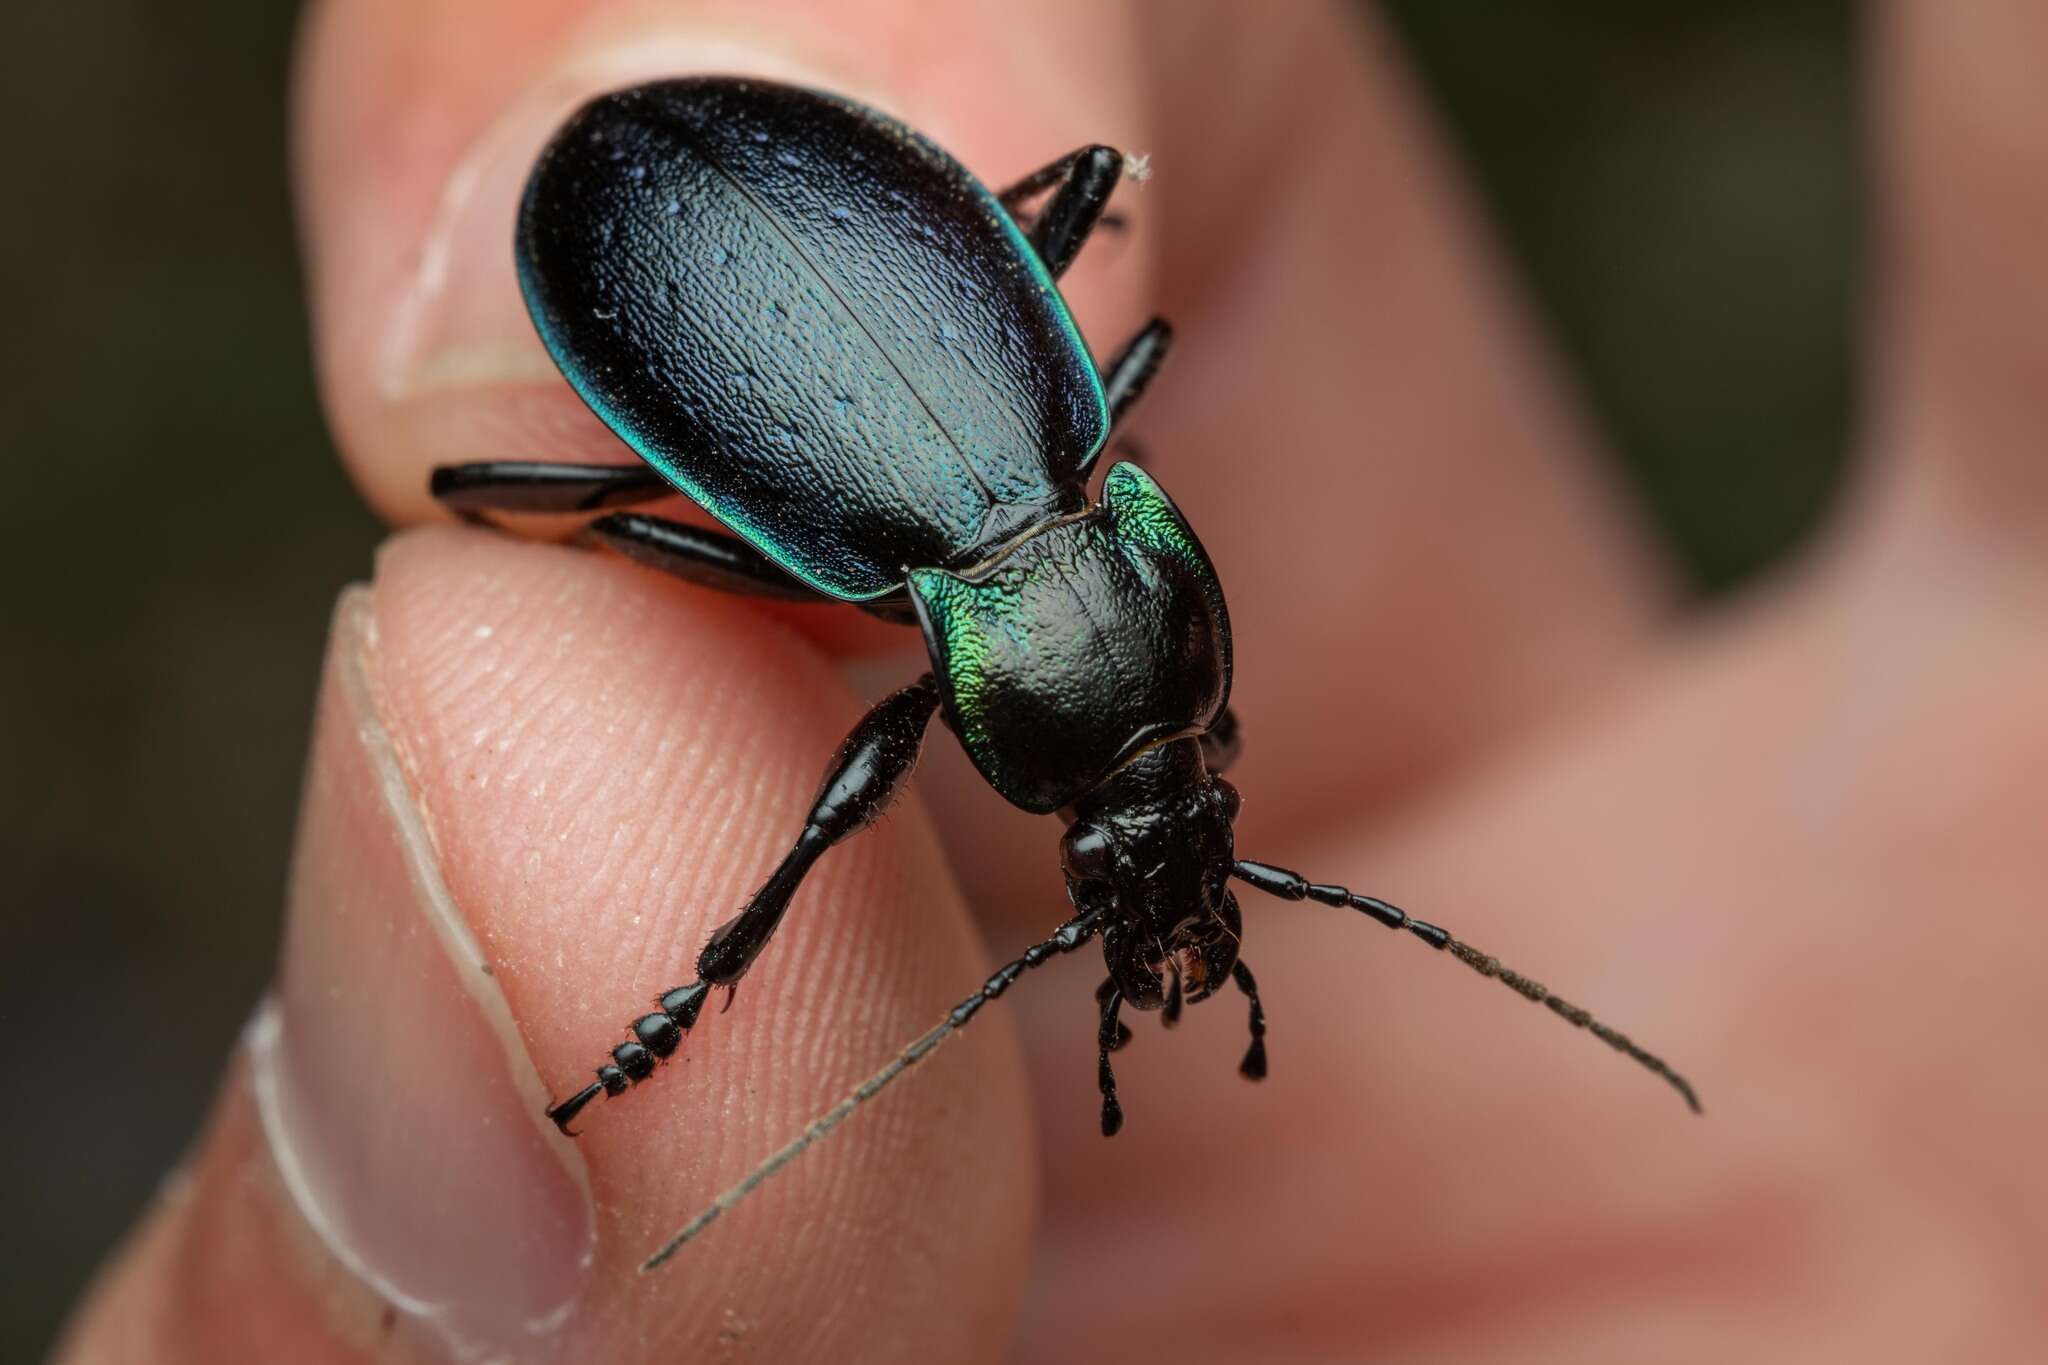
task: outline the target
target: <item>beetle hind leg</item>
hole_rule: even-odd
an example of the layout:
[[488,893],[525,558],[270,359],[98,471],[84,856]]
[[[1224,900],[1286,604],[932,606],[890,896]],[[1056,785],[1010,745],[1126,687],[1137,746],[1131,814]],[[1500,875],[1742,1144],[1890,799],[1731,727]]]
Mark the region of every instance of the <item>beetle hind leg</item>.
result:
[[586,512],[655,501],[676,491],[655,470],[643,464],[610,466],[539,462],[492,461],[438,466],[430,474],[429,491],[437,502],[469,520],[481,522],[485,510],[544,514]]
[[1127,165],[1123,154],[1115,148],[1097,144],[1078,149],[1001,190],[997,197],[1006,210],[1017,216],[1025,205],[1048,190],[1055,191],[1044,210],[1019,222],[1049,274],[1056,279],[1065,272],[1091,233],[1104,219],[1106,206]]

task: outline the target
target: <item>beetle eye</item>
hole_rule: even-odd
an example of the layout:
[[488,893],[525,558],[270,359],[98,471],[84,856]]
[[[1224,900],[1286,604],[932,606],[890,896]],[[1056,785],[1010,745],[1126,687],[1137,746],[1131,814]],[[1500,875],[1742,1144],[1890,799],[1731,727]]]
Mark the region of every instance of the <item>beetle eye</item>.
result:
[[1114,860],[1114,849],[1109,837],[1096,826],[1078,824],[1070,828],[1063,841],[1062,852],[1063,867],[1070,880],[1105,880],[1110,877]]

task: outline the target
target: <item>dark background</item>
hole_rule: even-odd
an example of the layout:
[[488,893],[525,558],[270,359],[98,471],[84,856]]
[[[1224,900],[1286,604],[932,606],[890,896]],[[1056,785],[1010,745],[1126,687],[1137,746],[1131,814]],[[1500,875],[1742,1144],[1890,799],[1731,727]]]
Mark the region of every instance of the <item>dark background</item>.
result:
[[[223,1059],[269,971],[313,688],[329,606],[341,584],[364,575],[378,530],[333,461],[313,391],[285,174],[284,85],[293,17],[279,4],[102,3],[13,5],[0,82],[0,171],[11,183],[0,219],[11,491],[0,499],[0,871],[14,887],[0,921],[0,1049],[9,1101],[0,1130],[0,1359],[28,1360],[45,1350],[67,1305],[196,1130]],[[1396,0],[1390,10],[1631,483],[1704,593],[1726,592],[1788,552],[1815,520],[1837,479],[1845,439],[1858,228],[1852,15],[1846,2]]]

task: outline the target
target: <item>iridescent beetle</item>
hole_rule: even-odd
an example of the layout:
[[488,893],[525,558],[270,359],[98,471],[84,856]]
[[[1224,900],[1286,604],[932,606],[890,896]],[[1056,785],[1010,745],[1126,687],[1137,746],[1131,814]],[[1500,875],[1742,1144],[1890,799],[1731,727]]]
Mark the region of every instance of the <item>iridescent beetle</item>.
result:
[[1109,971],[1097,993],[1103,1133],[1123,1123],[1109,1055],[1128,1037],[1120,1009],[1178,1011],[1233,983],[1248,999],[1251,1041],[1239,1070],[1253,1080],[1266,1074],[1263,1013],[1230,880],[1282,898],[1355,909],[1503,981],[1663,1076],[1697,1109],[1692,1088],[1653,1055],[1489,957],[1383,901],[1234,855],[1237,792],[1221,776],[1239,747],[1230,693],[1231,635],[1222,589],[1201,544],[1160,486],[1133,462],[1111,464],[1092,502],[1086,488],[1116,428],[1164,358],[1172,333],[1155,318],[1099,373],[1054,283],[1098,224],[1128,161],[1112,147],[1087,146],[993,194],[941,149],[899,122],[843,98],[752,80],[704,78],[658,82],[606,95],[575,113],[544,151],[525,190],[515,239],[519,279],[541,338],[578,394],[646,462],[638,468],[492,462],[435,469],[432,493],[459,513],[596,511],[686,493],[733,535],[626,511],[596,517],[585,536],[691,583],[762,597],[841,601],[922,631],[932,671],[873,707],[837,751],[795,844],[738,916],[717,929],[697,960],[698,979],[668,992],[580,1091],[548,1110],[562,1130],[591,1102],[649,1079],[694,1025],[713,987],[735,988],[769,941],[807,872],[827,849],[873,822],[906,782],[932,715],[940,712],[992,788],[1023,810],[1069,818],[1061,853],[1074,916],[1010,963],[649,1261],[655,1264],[1039,964],[1099,939]]

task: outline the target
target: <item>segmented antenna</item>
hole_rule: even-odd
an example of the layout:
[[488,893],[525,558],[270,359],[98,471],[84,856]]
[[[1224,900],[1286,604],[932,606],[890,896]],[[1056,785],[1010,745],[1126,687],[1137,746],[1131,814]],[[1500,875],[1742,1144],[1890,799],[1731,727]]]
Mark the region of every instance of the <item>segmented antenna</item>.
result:
[[1444,946],[1452,955],[1484,976],[1497,979],[1527,999],[1547,1006],[1551,1011],[1575,1026],[1585,1029],[1610,1046],[1666,1080],[1678,1091],[1695,1114],[1703,1113],[1703,1109],[1691,1084],[1659,1058],[1643,1049],[1625,1035],[1600,1022],[1589,1012],[1558,997],[1542,985],[1507,968],[1497,959],[1453,938]]
[[874,1098],[971,1020],[984,1005],[1000,997],[1025,972],[1087,943],[1096,933],[1098,915],[1090,913],[1068,922],[1052,935],[993,973],[976,992],[960,1002],[938,1023],[899,1052],[891,1060],[832,1107],[813,1119],[796,1138],[777,1151],[722,1194],[641,1264],[640,1273],[648,1273],[660,1267],[766,1181],[831,1132],[861,1106]]
[[1543,1005],[1568,1022],[1585,1030],[1672,1084],[1695,1114],[1704,1112],[1692,1085],[1659,1058],[1636,1045],[1629,1038],[1595,1019],[1589,1012],[1554,995],[1546,987],[1503,966],[1498,959],[1456,939],[1439,926],[1415,919],[1387,902],[1339,886],[1313,883],[1291,870],[1242,859],[1234,864],[1232,875],[1254,887],[1279,898],[1296,901],[1307,900],[1331,906],[1357,910],[1389,928],[1411,932],[1433,947],[1447,952],[1482,975],[1499,980],[1525,998]]

